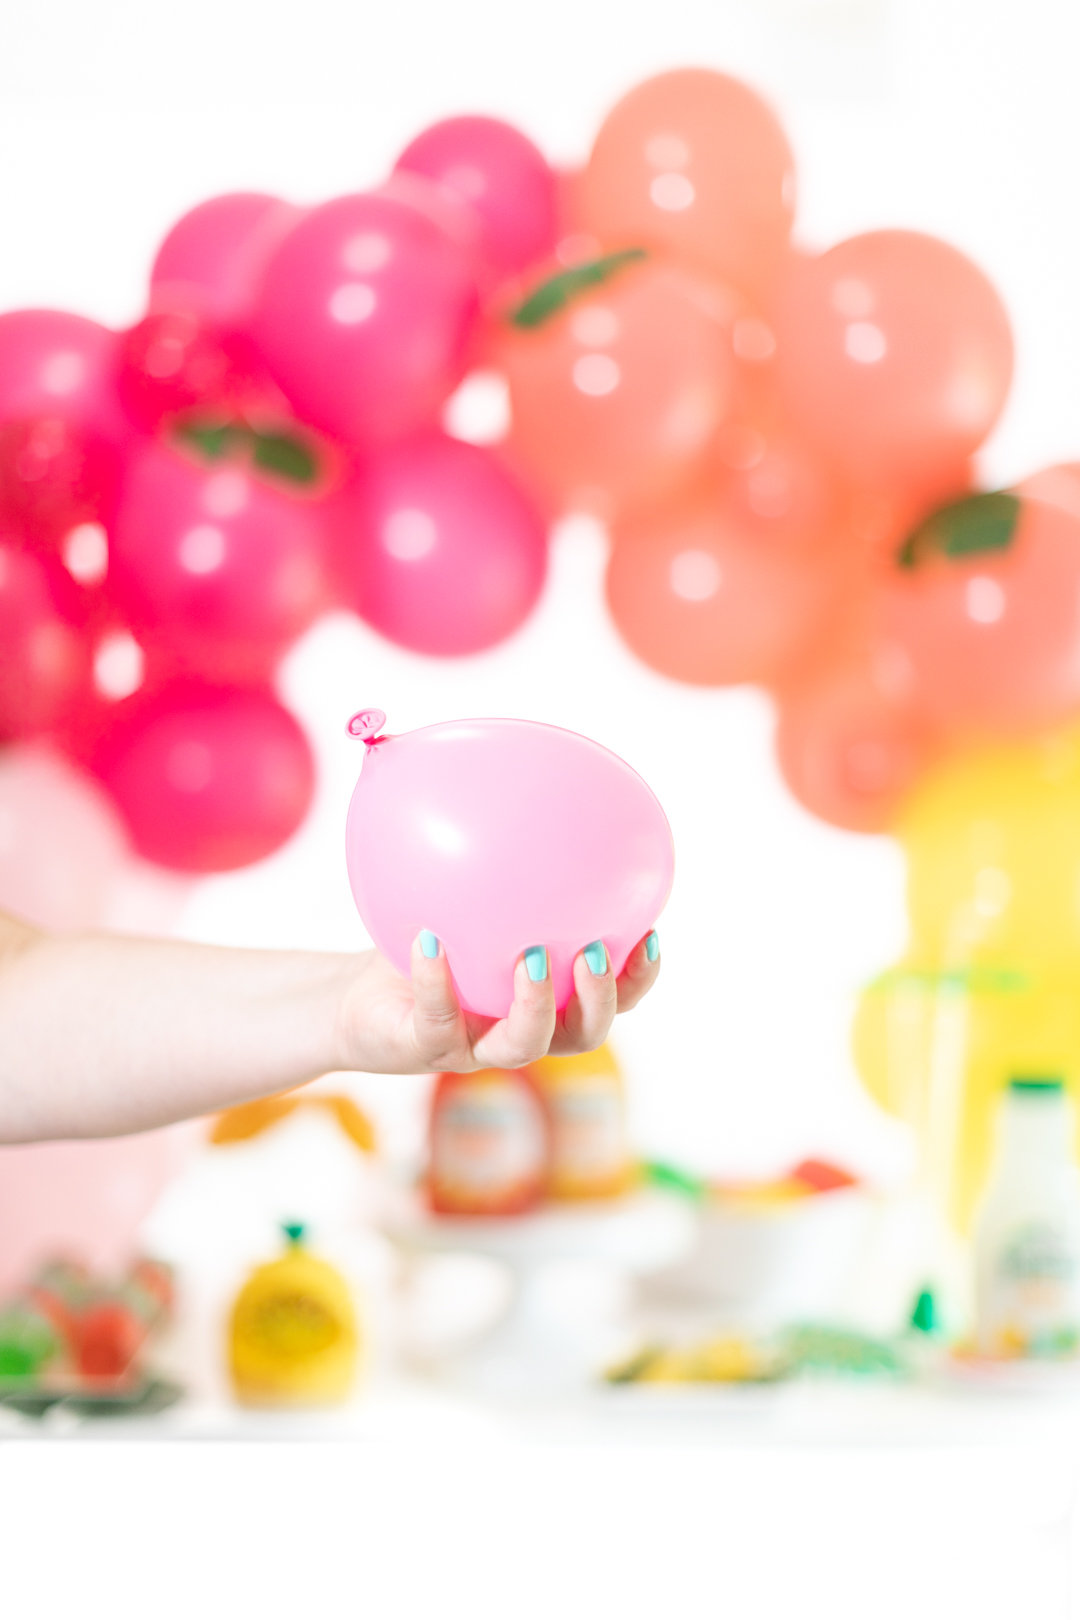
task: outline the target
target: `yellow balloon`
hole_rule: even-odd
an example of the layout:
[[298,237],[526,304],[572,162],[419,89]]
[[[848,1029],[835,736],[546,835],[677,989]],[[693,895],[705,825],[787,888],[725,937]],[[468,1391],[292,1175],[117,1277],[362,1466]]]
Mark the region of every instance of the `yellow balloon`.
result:
[[897,831],[906,852],[911,940],[903,961],[863,993],[852,1034],[856,1061],[867,1089],[883,1106],[912,1125],[920,1138],[924,1175],[961,1231],[968,1229],[988,1174],[999,1095],[1011,1076],[1059,1075],[1074,1092],[1080,1092],[1080,729],[1075,727],[1033,740],[973,750],[950,761],[923,784],[906,807]]

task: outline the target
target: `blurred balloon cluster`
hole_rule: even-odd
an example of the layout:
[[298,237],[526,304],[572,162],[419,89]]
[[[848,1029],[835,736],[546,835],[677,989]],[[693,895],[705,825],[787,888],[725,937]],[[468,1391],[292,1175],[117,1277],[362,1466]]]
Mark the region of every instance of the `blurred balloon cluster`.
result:
[[157,250],[144,318],[122,333],[73,315],[36,310],[0,315],[0,737],[48,737],[99,778],[116,801],[142,855],[183,871],[227,870],[271,852],[300,824],[314,773],[306,737],[272,692],[282,653],[325,610],[346,606],[399,645],[430,655],[463,655],[498,643],[528,617],[545,579],[547,522],[562,511],[592,510],[613,534],[606,594],[621,635],[649,665],[679,680],[709,685],[757,682],[777,697],[780,765],[795,795],[818,816],[854,830],[883,830],[926,768],[968,737],[1029,731],[1070,714],[1080,698],[1075,602],[1080,585],[1080,476],[1055,468],[1008,492],[974,492],[971,459],[1002,410],[1013,366],[1008,317],[987,278],[954,247],[909,230],[874,230],[813,257],[791,246],[795,194],[793,154],[777,119],[751,88],[712,70],[682,70],[639,84],[608,115],[582,170],[558,175],[523,134],[491,117],[453,117],[419,134],[379,187],[303,209],[258,193],[216,196],[180,218]]

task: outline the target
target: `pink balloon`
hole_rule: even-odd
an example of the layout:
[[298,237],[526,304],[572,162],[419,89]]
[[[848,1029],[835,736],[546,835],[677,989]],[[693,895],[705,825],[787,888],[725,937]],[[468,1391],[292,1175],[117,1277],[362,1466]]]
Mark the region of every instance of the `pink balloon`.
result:
[[231,462],[202,463],[149,440],[128,460],[110,535],[109,595],[134,628],[162,634],[188,665],[209,674],[225,673],[249,655],[255,668],[273,661],[328,603],[322,509],[317,502],[292,497]]
[[40,1265],[53,1258],[69,1257],[108,1273],[117,1273],[139,1254],[138,1231],[168,1181],[178,1169],[190,1140],[190,1127],[181,1126],[117,1139],[70,1141],[0,1147],[0,1300],[26,1284]]
[[[557,1004],[564,1008],[573,991],[572,962],[583,946],[602,938],[616,974],[665,906],[673,879],[674,853],[670,829],[658,801],[637,773],[599,744],[566,730],[530,721],[483,719],[441,724],[371,742],[348,812],[346,846],[350,882],[361,918],[378,948],[407,975],[412,943],[422,928],[441,939],[462,1005],[479,1013],[502,1017],[512,1004],[515,960],[528,947],[546,945]],[[386,717],[368,710],[349,723],[353,735],[373,737]]]
[[7,910],[40,927],[55,929],[88,929],[99,925],[104,919],[113,888],[120,879],[128,859],[128,840],[117,811],[97,782],[42,745],[18,745],[0,751],[0,910]]
[[402,436],[431,418],[461,376],[478,301],[471,252],[438,223],[434,215],[396,195],[370,194],[340,197],[312,211],[285,237],[267,266],[251,325],[253,339],[275,380],[299,415],[312,425],[349,443],[376,443]]
[[230,193],[208,199],[178,219],[160,245],[150,274],[151,308],[186,309],[219,325],[232,326],[248,315],[264,264],[283,237],[302,216],[301,210],[272,196],[258,193]]
[[112,733],[94,760],[96,770],[120,808],[137,849],[149,860],[178,871],[201,872],[233,870],[269,856],[297,830],[310,804],[314,786],[314,764],[304,733],[290,714],[267,691],[220,688],[179,681],[161,691],[137,695],[119,708]]
[[492,456],[483,450],[432,432],[372,458],[336,504],[335,514],[346,599],[365,619],[393,641],[421,652],[444,655],[465,654],[495,644],[516,629],[534,606],[544,580],[547,557],[545,526],[524,492]]
[[395,168],[427,176],[473,211],[480,221],[480,251],[492,270],[504,277],[521,271],[553,250],[557,232],[556,177],[536,146],[513,126],[488,116],[461,116],[435,123],[414,139],[399,157]]

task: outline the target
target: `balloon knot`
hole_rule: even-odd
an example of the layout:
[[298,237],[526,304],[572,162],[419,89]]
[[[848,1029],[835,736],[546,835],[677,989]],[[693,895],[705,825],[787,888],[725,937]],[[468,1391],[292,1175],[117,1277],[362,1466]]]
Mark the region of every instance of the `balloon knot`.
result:
[[378,709],[365,709],[352,715],[347,724],[347,734],[351,737],[363,740],[366,747],[370,748],[383,739],[379,734],[386,721],[386,715]]

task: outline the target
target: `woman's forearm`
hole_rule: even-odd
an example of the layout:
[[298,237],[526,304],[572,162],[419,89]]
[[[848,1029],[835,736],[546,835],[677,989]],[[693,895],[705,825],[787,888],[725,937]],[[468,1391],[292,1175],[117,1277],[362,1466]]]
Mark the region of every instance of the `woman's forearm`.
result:
[[49,1137],[107,1136],[151,1128],[296,1085],[345,1064],[340,1013],[347,991],[366,970],[366,956],[240,950],[99,935],[49,936],[5,920],[0,930],[0,1141],[17,1142]]

